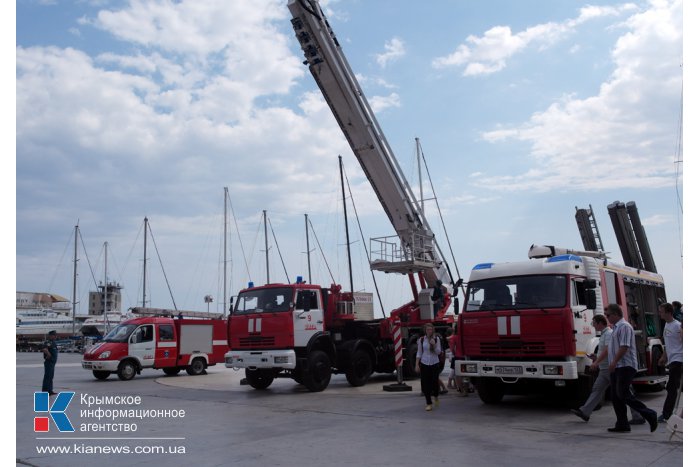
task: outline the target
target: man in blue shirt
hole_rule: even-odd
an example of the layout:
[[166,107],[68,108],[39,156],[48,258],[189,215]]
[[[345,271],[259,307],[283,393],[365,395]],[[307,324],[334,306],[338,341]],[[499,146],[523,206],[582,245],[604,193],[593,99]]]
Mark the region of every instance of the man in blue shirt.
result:
[[630,424],[628,419],[626,405],[638,412],[649,422],[651,432],[655,431],[658,425],[656,412],[637,399],[631,389],[631,384],[638,370],[634,328],[623,318],[621,307],[616,304],[609,304],[605,309],[605,315],[613,326],[613,332],[609,346],[608,353],[612,392],[612,401],[617,420],[614,428],[607,428],[611,432],[631,432]]
[[58,355],[58,350],[55,341],[56,337],[56,331],[53,330],[48,333],[48,340],[42,349],[44,356],[44,375],[42,385],[42,392],[48,392],[50,396],[56,394],[53,390],[53,383],[54,371]]

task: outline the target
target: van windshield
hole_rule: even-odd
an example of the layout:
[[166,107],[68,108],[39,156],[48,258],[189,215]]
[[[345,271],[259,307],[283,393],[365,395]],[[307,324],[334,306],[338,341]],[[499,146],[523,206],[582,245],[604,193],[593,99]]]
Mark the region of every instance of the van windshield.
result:
[[465,312],[537,308],[535,309],[556,308],[565,307],[567,292],[567,281],[565,275],[532,275],[489,279],[470,282],[467,289],[467,301],[464,308]]
[[234,314],[239,314],[269,312],[281,312],[290,310],[293,306],[293,289],[289,287],[261,289],[249,291],[245,291],[239,294],[234,310]]
[[111,331],[105,336],[104,341],[105,342],[121,343],[126,342],[133,331],[138,325],[132,324],[124,324],[118,326]]

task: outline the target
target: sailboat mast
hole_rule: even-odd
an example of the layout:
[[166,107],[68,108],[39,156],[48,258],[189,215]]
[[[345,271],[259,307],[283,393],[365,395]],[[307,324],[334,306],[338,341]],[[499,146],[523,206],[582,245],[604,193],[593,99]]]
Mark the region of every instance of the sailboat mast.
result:
[[147,258],[147,238],[148,220],[146,216],[144,219],[144,233],[143,256],[143,280],[142,303],[142,307],[146,308],[146,284],[147,262],[146,264]]
[[310,256],[309,240],[308,227],[308,214],[304,214],[305,218],[306,241],[307,252],[307,256],[308,278],[308,283],[312,283],[311,273]]
[[104,292],[103,298],[104,310],[103,308],[104,314],[103,313],[104,322],[104,330],[105,328],[104,334],[106,335],[109,330],[108,328],[107,311],[107,247],[108,243],[104,242],[105,265],[104,278],[104,288],[103,292]]
[[75,227],[74,238],[74,258],[73,281],[73,292],[72,315],[72,335],[75,335],[75,314],[77,303],[77,297],[76,293],[77,287],[77,264],[78,260],[77,256],[78,238],[78,223]]
[[352,269],[351,255],[349,235],[347,212],[346,198],[345,193],[344,176],[343,169],[342,158],[339,154],[338,158],[339,160],[340,177],[341,181],[341,188],[343,205],[345,228],[346,241],[348,262],[349,271],[350,287],[350,293],[354,292],[353,276]]
[[269,265],[269,255],[268,238],[267,221],[267,217],[266,210],[263,210],[263,214],[265,227],[264,233],[265,231],[265,247],[266,269],[266,284],[270,284]]
[[223,266],[223,309],[225,315],[226,313],[227,295],[226,291],[227,279],[227,213],[228,191],[228,187],[224,187],[224,236],[223,243],[224,241],[223,253],[224,257]]
[[421,211],[425,216],[424,201],[423,189],[422,176],[421,164],[420,151],[420,147],[419,138],[417,137],[415,138],[416,144],[416,151],[417,163],[419,183],[420,201],[421,207]]

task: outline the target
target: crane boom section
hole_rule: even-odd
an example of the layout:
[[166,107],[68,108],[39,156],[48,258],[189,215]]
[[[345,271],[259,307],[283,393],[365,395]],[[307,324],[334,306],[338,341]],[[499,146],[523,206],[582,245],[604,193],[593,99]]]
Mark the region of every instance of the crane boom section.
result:
[[[428,252],[431,266],[423,269],[429,284],[433,284],[439,278],[445,285],[452,282],[434,240],[434,235],[407,181],[341,48],[320,7],[315,0],[289,0],[288,7],[293,16],[292,24],[305,56],[307,64],[325,99],[379,199],[404,248]],[[420,245],[415,244],[418,237]]]

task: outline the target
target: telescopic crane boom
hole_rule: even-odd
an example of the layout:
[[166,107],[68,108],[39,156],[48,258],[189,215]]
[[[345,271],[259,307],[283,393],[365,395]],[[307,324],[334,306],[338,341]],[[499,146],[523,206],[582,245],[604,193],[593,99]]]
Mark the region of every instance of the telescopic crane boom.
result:
[[316,81],[340,127],[379,199],[398,236],[399,244],[393,243],[389,238],[373,239],[372,252],[379,253],[380,258],[371,262],[372,269],[406,274],[417,272],[421,273],[430,287],[440,280],[452,294],[453,281],[449,270],[443,259],[433,233],[421,208],[407,181],[344,54],[340,45],[316,0],[289,0],[288,7],[293,16],[292,24],[306,59],[305,63]]

